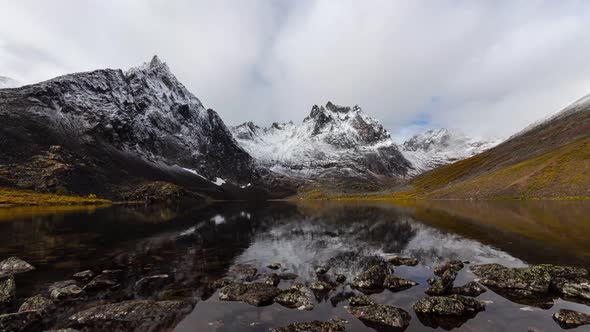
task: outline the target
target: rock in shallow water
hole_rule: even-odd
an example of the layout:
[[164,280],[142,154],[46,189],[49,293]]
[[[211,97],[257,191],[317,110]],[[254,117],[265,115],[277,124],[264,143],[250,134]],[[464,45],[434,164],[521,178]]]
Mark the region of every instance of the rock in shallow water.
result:
[[170,280],[169,274],[158,274],[160,275],[155,275],[144,277],[137,281],[134,286],[134,290],[138,296],[149,296],[162,289]]
[[281,264],[279,263],[273,263],[266,266],[269,268],[275,270],[277,270],[281,268]]
[[415,266],[418,264],[418,260],[416,258],[408,257],[395,256],[389,259],[387,261],[395,266],[399,266],[403,265],[408,266]]
[[77,280],[86,281],[91,280],[95,275],[93,271],[89,270],[85,270],[77,273],[72,276],[72,278]]
[[96,331],[106,331],[110,332],[120,330],[154,331],[172,327],[178,320],[190,311],[192,307],[189,303],[182,301],[163,301],[135,300],[103,305],[91,308],[77,313],[73,315],[68,319],[72,327],[83,330]]
[[353,307],[358,307],[363,306],[374,305],[375,303],[369,297],[362,295],[354,295],[356,296],[351,296],[349,299],[349,305]]
[[219,293],[219,299],[225,301],[241,301],[256,306],[260,306],[269,305],[273,303],[274,298],[280,294],[281,290],[274,286],[263,283],[255,283],[249,284],[233,283],[222,288]]
[[83,287],[84,290],[89,291],[99,291],[117,287],[119,285],[116,278],[113,274],[100,274],[93,278],[88,284]]
[[478,277],[480,283],[489,287],[504,289],[509,289],[519,291],[524,296],[535,293],[548,293],[551,280],[551,276],[545,267],[539,266],[535,266],[524,268],[510,268],[497,264],[484,264],[482,265],[476,265],[471,267],[472,272]]
[[3,279],[5,280],[0,280],[0,306],[8,305],[9,304],[14,300],[15,296],[16,289],[16,285],[13,276]]
[[41,295],[37,295],[26,299],[21,306],[18,311],[20,312],[29,311],[38,311],[41,313],[46,313],[50,311],[54,308],[54,302],[47,298]]
[[561,309],[553,315],[553,319],[564,329],[569,329],[581,326],[590,324],[590,315],[572,310],[565,309]]
[[17,257],[10,257],[0,262],[0,277],[7,276],[15,274],[27,272],[36,269],[32,265],[22,260]]
[[351,314],[363,322],[367,326],[380,331],[383,330],[394,329],[403,330],[410,324],[411,316],[405,310],[389,305],[372,304],[367,306],[351,306],[348,310]]
[[38,323],[41,318],[40,312],[36,311],[23,311],[25,312],[12,313],[8,314],[0,315],[0,331],[5,332],[18,332],[28,330],[34,331],[33,327]]
[[384,281],[383,286],[389,290],[393,292],[403,291],[419,284],[415,282],[407,279],[406,279],[392,275],[387,275]]
[[252,281],[256,278],[257,272],[257,268],[252,265],[248,264],[235,264],[229,268],[229,275],[235,279],[239,280],[248,281]]
[[456,273],[460,271],[464,267],[464,263],[462,261],[458,260],[452,260],[444,263],[434,268],[434,274],[438,276],[443,276],[443,274],[447,271],[452,271]]
[[326,322],[317,321],[305,322],[293,323],[286,326],[274,329],[270,329],[269,332],[341,332],[345,331],[345,322],[340,320],[333,320]]
[[445,270],[441,277],[439,279],[433,278],[429,279],[428,281],[431,286],[424,292],[429,295],[435,296],[444,295],[450,294],[452,291],[454,282],[457,276],[457,272],[453,269],[450,268]]
[[309,295],[303,290],[292,288],[287,290],[282,291],[279,295],[274,298],[274,302],[278,303],[286,307],[294,309],[311,310],[315,307]]
[[275,273],[271,273],[265,280],[265,283],[269,285],[275,286],[275,287],[279,284],[281,280],[279,276]]
[[413,308],[417,314],[426,314],[450,316],[461,316],[470,315],[485,310],[485,303],[476,300],[472,298],[459,295],[452,295],[450,296],[434,296],[421,299],[414,303]]
[[78,286],[74,280],[67,280],[65,281],[57,282],[49,286],[50,297],[54,300],[59,300],[77,298],[82,294],[83,290]]
[[475,281],[471,281],[464,285],[459,287],[455,287],[452,289],[452,293],[455,294],[467,296],[476,297],[483,293],[487,291],[485,288],[476,282]]
[[382,290],[384,281],[387,273],[386,268],[380,265],[373,265],[354,279],[351,286],[364,292],[369,292],[378,291]]

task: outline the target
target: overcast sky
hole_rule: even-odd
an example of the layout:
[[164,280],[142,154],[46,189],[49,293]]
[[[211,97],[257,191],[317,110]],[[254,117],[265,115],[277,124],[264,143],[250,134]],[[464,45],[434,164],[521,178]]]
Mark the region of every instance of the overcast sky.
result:
[[208,107],[215,109],[229,125],[251,120],[267,126],[270,122],[301,121],[309,112],[313,104],[325,104],[328,100],[341,105],[360,105],[366,112],[380,120],[395,137],[402,137],[427,128],[451,127],[479,136],[507,136],[534,121],[549,115],[590,92],[590,1],[376,1],[360,0],[294,1],[222,0],[200,1],[105,1],[54,1],[0,0],[0,75],[31,83],[63,74],[102,68],[126,68],[139,65],[156,54],[169,65],[178,78]]

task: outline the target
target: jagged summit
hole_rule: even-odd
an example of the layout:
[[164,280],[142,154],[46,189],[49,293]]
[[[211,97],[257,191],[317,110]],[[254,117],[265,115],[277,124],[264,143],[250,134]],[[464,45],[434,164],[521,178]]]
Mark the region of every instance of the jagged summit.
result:
[[233,135],[244,148],[262,165],[278,173],[297,178],[316,179],[333,177],[372,178],[381,176],[402,177],[406,175],[409,165],[408,161],[400,154],[397,147],[392,141],[390,135],[379,122],[362,111],[360,107],[338,106],[329,101],[325,106],[313,106],[308,116],[299,124],[290,123],[274,124],[266,129],[250,122],[231,128]]

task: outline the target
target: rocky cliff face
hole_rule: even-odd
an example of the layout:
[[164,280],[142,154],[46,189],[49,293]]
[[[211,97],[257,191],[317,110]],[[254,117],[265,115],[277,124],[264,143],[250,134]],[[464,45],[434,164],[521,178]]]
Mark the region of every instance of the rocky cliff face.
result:
[[[94,190],[101,192],[113,192],[117,186],[144,179],[178,182],[216,193],[221,185],[232,183],[237,188],[257,181],[258,177],[253,159],[236,142],[216,112],[204,108],[201,102],[178,81],[165,63],[154,57],[150,62],[127,71],[109,69],[66,75],[44,82],[15,89],[0,90],[0,160],[0,177],[16,185],[36,188],[44,180],[33,177],[25,181],[12,171],[21,168],[35,174],[35,161],[50,153],[54,155],[59,150],[70,169],[62,176],[61,185],[75,192]],[[46,173],[51,166],[47,166],[39,172]]]
[[473,156],[489,149],[500,143],[502,139],[481,139],[470,137],[457,130],[442,129],[430,130],[412,137],[403,143],[401,150],[403,154],[412,164],[411,174],[416,175],[435,168],[463,159]]
[[313,106],[311,112],[300,124],[286,123],[281,124],[275,123],[270,128],[262,128],[250,122],[231,128],[233,134],[243,148],[251,154],[261,166],[265,167],[276,173],[298,179],[318,181],[334,179],[348,179],[377,182],[384,177],[401,179],[407,175],[411,165],[400,152],[397,145],[393,143],[389,134],[378,121],[364,113],[358,106],[350,107],[338,106],[329,102],[324,106]]

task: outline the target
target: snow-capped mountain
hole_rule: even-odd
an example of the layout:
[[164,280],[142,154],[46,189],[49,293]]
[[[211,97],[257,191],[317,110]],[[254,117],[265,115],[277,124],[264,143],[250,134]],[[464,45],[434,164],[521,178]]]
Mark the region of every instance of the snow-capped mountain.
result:
[[374,179],[381,176],[394,177],[405,177],[411,165],[402,155],[388,133],[379,122],[362,111],[359,106],[349,107],[338,106],[329,102],[324,106],[313,106],[309,115],[300,124],[288,123],[279,124],[275,123],[269,128],[260,127],[250,122],[231,128],[232,133],[242,147],[254,157],[258,163],[274,172],[293,178],[316,180],[337,178]]
[[13,88],[15,88],[21,86],[22,84],[18,81],[8,77],[0,76],[0,89]]
[[501,139],[486,140],[473,138],[466,135],[459,130],[451,130],[442,128],[440,129],[430,130],[416,135],[404,142],[401,150],[403,154],[411,163],[413,168],[410,172],[413,176],[434,168],[473,156],[493,147],[500,143]]
[[[65,75],[44,82],[15,89],[0,90],[0,151],[0,165],[12,166],[9,170],[32,165],[38,156],[61,151],[72,155],[80,169],[89,168],[84,175],[71,176],[77,171],[69,170],[67,178],[75,182],[87,182],[79,188],[93,190],[91,185],[109,185],[113,182],[140,178],[144,179],[173,181],[179,177],[191,183],[209,183],[214,188],[228,182],[244,187],[257,177],[252,157],[239,146],[217,113],[204,107],[201,102],[178,81],[165,63],[154,57],[151,61],[127,71],[109,69]],[[52,150],[52,146],[61,146],[59,150]]]

